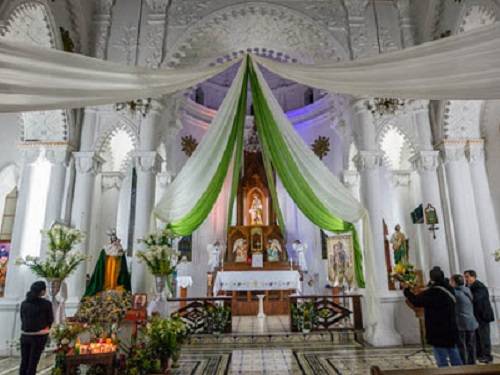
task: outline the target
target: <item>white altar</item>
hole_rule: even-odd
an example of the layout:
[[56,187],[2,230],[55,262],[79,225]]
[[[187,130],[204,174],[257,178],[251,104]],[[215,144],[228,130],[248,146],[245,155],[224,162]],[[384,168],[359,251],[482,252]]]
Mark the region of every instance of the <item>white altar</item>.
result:
[[213,293],[215,297],[221,291],[260,291],[283,290],[296,290],[300,295],[301,289],[300,272],[293,270],[287,271],[224,271],[218,272],[214,284]]

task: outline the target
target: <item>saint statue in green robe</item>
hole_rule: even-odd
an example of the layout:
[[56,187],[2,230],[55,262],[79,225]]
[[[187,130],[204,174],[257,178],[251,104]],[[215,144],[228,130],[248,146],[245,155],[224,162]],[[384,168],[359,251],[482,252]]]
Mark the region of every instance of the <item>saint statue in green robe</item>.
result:
[[93,273],[84,295],[85,297],[94,295],[101,292],[109,290],[126,291],[131,291],[130,275],[128,271],[126,257],[122,247],[121,242],[114,231],[109,234],[110,238],[110,243],[104,247],[101,251]]

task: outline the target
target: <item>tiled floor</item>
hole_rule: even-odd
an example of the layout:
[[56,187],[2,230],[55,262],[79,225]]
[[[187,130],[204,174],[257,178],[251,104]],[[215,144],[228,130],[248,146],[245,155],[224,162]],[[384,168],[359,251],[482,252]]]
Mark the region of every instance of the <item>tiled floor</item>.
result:
[[[283,375],[287,374],[316,375],[368,375],[370,367],[376,365],[384,369],[400,369],[430,367],[435,367],[432,358],[423,354],[408,356],[416,351],[417,347],[375,348],[364,347],[356,343],[340,345],[331,343],[303,341],[290,341],[279,345],[260,344],[246,344],[242,342],[237,342],[230,345],[187,345],[183,348],[178,365],[173,371],[173,375],[231,375],[242,374],[251,375],[264,374]],[[14,375],[18,373],[19,358],[0,358],[0,375]],[[49,375],[53,364],[53,356],[43,356],[39,369],[39,375]],[[495,362],[500,362],[500,347],[494,347],[494,354]]]
[[267,316],[261,319],[254,316],[239,316],[233,317],[232,324],[233,333],[250,334],[257,335],[281,333],[289,332],[290,328],[289,316],[285,315],[279,316]]

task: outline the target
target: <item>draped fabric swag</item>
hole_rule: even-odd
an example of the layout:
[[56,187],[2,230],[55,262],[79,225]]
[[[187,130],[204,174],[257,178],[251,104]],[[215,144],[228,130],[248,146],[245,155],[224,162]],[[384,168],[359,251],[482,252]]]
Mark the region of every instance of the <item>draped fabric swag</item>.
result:
[[[436,99],[462,99],[466,100],[489,99],[500,99],[500,22],[485,27],[399,51],[343,63],[317,64],[312,65],[286,64],[255,56],[251,58],[277,74],[300,83],[338,93],[367,96]],[[140,98],[157,97],[191,87],[227,69],[233,62],[206,68],[195,67],[157,70],[119,64],[71,53],[14,42],[0,37],[0,112],[11,112],[73,108],[116,103]]]

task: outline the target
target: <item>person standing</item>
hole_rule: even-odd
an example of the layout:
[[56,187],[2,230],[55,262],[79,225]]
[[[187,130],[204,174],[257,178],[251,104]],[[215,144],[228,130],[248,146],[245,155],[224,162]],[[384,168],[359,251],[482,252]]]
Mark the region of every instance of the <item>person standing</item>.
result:
[[494,314],[491,306],[488,288],[477,279],[477,273],[473,270],[468,270],[464,272],[465,280],[471,291],[473,296],[473,300],[474,314],[479,324],[479,326],[476,331],[477,349],[477,357],[479,362],[485,363],[489,363],[493,361],[491,353],[490,322],[494,321]]
[[26,299],[22,302],[20,311],[21,317],[21,356],[20,375],[36,375],[36,370],[42,354],[48,339],[50,328],[54,321],[53,311],[51,302],[43,298],[46,292],[46,284],[42,281],[37,281],[31,285],[30,290],[26,295]]
[[475,332],[479,325],[474,315],[473,302],[473,297],[471,292],[468,287],[465,286],[463,275],[456,274],[451,277],[450,281],[450,285],[454,288],[457,301],[455,308],[458,331],[459,331],[458,340],[458,346],[462,360],[464,364],[473,365],[476,363],[476,345]]
[[459,366],[463,364],[457,347],[458,337],[458,330],[456,322],[455,311],[456,299],[453,288],[446,282],[443,271],[438,267],[434,267],[430,272],[430,284],[428,288],[419,294],[414,294],[407,286],[404,290],[404,294],[411,304],[416,307],[424,307],[424,313],[426,337],[428,344],[432,346],[434,356],[438,367]]

